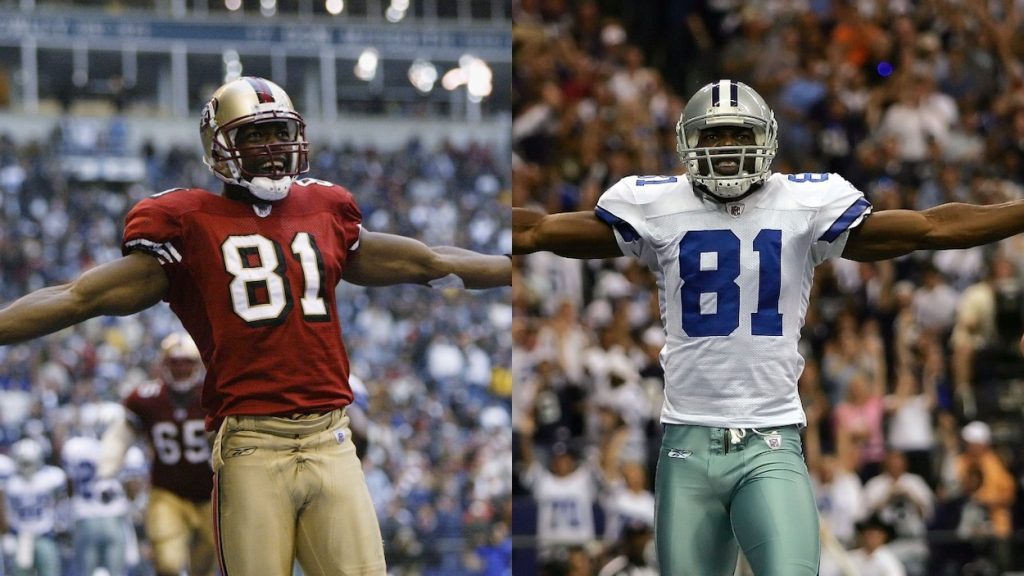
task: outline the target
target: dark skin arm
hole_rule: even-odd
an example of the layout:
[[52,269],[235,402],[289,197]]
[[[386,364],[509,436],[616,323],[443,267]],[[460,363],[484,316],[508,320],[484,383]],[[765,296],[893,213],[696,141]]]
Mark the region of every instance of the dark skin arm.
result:
[[1024,201],[1013,201],[1000,204],[983,206],[959,203],[948,203],[924,211],[898,210],[881,211],[871,215],[859,226],[851,231],[843,256],[848,259],[865,262],[888,259],[922,249],[961,249],[991,243],[1024,232]]
[[547,215],[521,208],[513,208],[513,254],[523,254],[541,251],[549,251],[564,257],[583,259],[593,258],[597,259],[619,257],[622,253],[616,241],[613,229],[592,212],[582,211]]
[[363,230],[360,235],[359,248],[351,254],[345,268],[344,279],[349,282],[365,286],[380,286],[406,283],[427,284],[431,281],[453,274],[461,278],[466,288],[487,288],[511,285],[511,260],[503,255],[487,255],[460,248],[447,246],[430,247],[415,239],[396,235]]
[[92,268],[70,283],[40,289],[20,298],[0,311],[0,346],[24,341],[52,333],[94,317],[104,315],[125,316],[146,309],[160,301],[168,291],[168,279],[157,259],[145,253],[135,252],[111,262]]
[[[986,244],[1024,232],[1024,201],[1014,201],[995,205],[975,205],[959,203],[948,203],[924,211],[898,210],[879,211],[871,215],[859,226],[851,231],[843,256],[855,261],[871,261],[884,260],[922,249],[960,249]],[[575,212],[546,215],[520,208],[513,208],[513,253],[522,254],[540,251],[551,251],[561,256],[573,258],[608,258],[622,255],[611,228],[590,212]]]

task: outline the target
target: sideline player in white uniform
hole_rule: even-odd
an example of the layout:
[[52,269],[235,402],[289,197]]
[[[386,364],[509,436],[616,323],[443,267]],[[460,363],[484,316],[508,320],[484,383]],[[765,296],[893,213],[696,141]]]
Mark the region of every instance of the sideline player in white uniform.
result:
[[740,546],[757,575],[815,575],[819,558],[818,519],[800,444],[799,428],[806,423],[797,391],[797,379],[804,366],[797,345],[808,302],[814,266],[839,256],[859,261],[882,260],[922,249],[953,249],[981,245],[1024,232],[1024,201],[987,206],[950,203],[924,211],[890,210],[873,214],[865,196],[837,174],[772,174],[769,168],[777,149],[777,124],[772,111],[757,92],[741,83],[722,79],[701,88],[688,102],[677,127],[678,150],[688,174],[677,176],[629,176],[605,191],[595,211],[546,215],[522,209],[513,209],[513,252],[549,251],[571,258],[607,258],[630,254],[645,263],[656,276],[666,340],[660,356],[665,371],[664,434],[656,482],[656,542],[661,570],[667,574],[732,575]]
[[71,481],[72,493],[71,503],[73,522],[73,536],[76,568],[79,574],[90,576],[101,565],[113,576],[126,575],[125,526],[129,509],[129,503],[121,483],[115,478],[101,478],[98,473],[101,452],[99,439],[91,436],[77,436],[66,440],[61,451],[62,466]]
[[12,445],[11,453],[18,470],[7,482],[5,487],[8,513],[8,523],[17,540],[13,571],[13,575],[60,576],[61,572],[60,556],[55,537],[57,532],[64,532],[65,510],[67,495],[67,477],[61,469],[54,466],[44,465],[43,448],[37,441],[25,438]]

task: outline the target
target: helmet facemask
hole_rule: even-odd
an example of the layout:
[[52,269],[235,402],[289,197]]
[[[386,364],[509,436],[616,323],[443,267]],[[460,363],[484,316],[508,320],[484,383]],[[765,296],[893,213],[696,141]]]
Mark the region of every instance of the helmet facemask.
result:
[[[677,150],[693,182],[710,195],[722,201],[734,200],[748,194],[753,186],[764,183],[771,174],[770,165],[777,151],[777,125],[773,113],[757,93],[744,84],[724,80],[706,86],[695,94],[687,106],[677,125]],[[754,145],[730,146],[698,146],[702,130],[723,126],[752,129],[754,136]],[[721,161],[723,156],[735,159],[739,167],[735,174],[718,173],[714,168],[715,161]],[[717,96],[731,89],[734,97],[731,101]]]
[[162,368],[163,373],[162,377],[166,384],[173,390],[180,393],[185,393],[192,390],[202,383],[205,375],[205,371],[201,360],[185,357],[169,357],[164,360]]

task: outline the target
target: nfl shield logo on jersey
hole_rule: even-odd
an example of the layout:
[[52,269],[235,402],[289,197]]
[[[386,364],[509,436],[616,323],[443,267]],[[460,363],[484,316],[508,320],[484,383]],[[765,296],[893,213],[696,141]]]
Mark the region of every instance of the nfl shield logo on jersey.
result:
[[734,217],[739,217],[744,211],[745,205],[742,203],[736,202],[738,203],[731,203],[727,205],[727,209],[730,216]]
[[771,433],[764,436],[764,439],[768,447],[772,450],[776,450],[782,447],[782,438],[777,431]]

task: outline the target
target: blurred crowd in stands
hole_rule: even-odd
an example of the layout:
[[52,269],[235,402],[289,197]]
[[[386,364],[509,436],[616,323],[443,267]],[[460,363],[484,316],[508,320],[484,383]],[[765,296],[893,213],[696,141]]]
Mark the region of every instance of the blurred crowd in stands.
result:
[[[359,398],[361,449],[365,471],[382,525],[391,572],[403,575],[508,575],[511,551],[511,311],[509,290],[441,291],[414,286],[370,290],[342,283],[338,301],[353,373],[365,384],[366,393]],[[60,164],[69,144],[59,131],[51,141],[16,147],[8,136],[0,139],[0,300],[4,304],[34,289],[72,279],[91,266],[118,257],[124,214],[140,198],[175,186],[200,186],[219,193],[221,186],[202,163],[198,148],[143,149],[146,168],[143,182],[115,183],[70,181]],[[362,207],[365,228],[416,237],[431,245],[450,244],[494,254],[510,252],[507,151],[477,145],[428,148],[413,140],[400,150],[314,148],[309,176],[347,186]],[[99,318],[40,340],[0,349],[0,456],[21,437],[36,436],[47,448],[47,463],[58,464],[61,445],[79,430],[82,406],[119,401],[139,383],[154,377],[160,339],[181,326],[167,307],[161,305],[127,318]],[[133,573],[147,575],[145,533],[139,532],[143,561]],[[67,563],[69,538],[62,540]],[[77,574],[66,564],[64,574]]]
[[[592,209],[602,192],[627,174],[681,174],[674,128],[688,96],[705,83],[724,77],[748,83],[774,108],[780,132],[776,172],[838,172],[866,193],[875,211],[898,208],[925,209],[951,200],[987,204],[1020,198],[1024,179],[1024,49],[1020,2],[995,0],[874,1],[846,0],[655,2],[519,0],[514,9],[513,204],[554,212]],[[806,366],[799,384],[808,419],[804,449],[822,515],[822,576],[856,574],[930,576],[1000,574],[1023,568],[1024,502],[1020,495],[1024,466],[1024,361],[1018,348],[1024,322],[1024,238],[1017,237],[989,247],[914,255],[869,265],[839,259],[818,268],[801,343]],[[515,493],[516,572],[543,574],[654,574],[652,544],[654,465],[659,447],[662,376],[657,354],[664,341],[654,279],[636,260],[571,261],[540,253],[517,259],[513,282]]]

